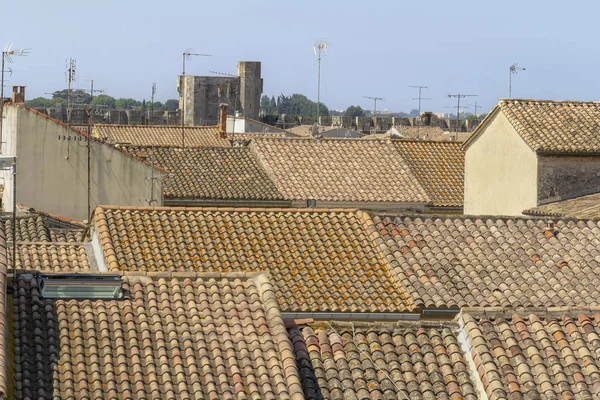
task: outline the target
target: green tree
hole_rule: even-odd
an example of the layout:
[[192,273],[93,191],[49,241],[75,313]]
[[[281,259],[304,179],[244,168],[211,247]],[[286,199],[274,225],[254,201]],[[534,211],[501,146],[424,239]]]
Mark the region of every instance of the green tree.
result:
[[110,109],[114,109],[116,106],[116,99],[110,96],[104,94],[100,94],[102,95],[95,96],[92,100],[90,104],[95,107],[106,107]]
[[120,98],[116,100],[116,108],[119,109],[131,110],[135,109],[136,106],[141,106],[141,102],[138,101],[132,98]]
[[52,107],[53,105],[53,100],[41,97],[36,97],[38,98],[35,98],[25,102],[25,104],[29,107],[37,108],[41,108]]
[[[316,103],[312,101],[305,96],[300,94],[293,94],[290,96],[286,96],[282,94],[278,96],[277,103],[277,110],[279,114],[301,115],[306,116],[313,116],[316,112]],[[322,116],[329,116],[329,109],[322,103],[319,104],[319,114]]]
[[348,107],[344,113],[345,116],[354,117],[360,117],[365,116],[365,112],[360,106],[356,106],[352,105]]
[[[70,100],[72,104],[90,104],[91,96],[83,90],[71,90],[70,96]],[[68,89],[63,89],[65,90],[56,91],[52,93],[53,99],[63,99],[66,103],[68,96]]]
[[175,99],[168,99],[164,104],[164,108],[169,111],[174,111],[178,110],[179,106],[179,101]]

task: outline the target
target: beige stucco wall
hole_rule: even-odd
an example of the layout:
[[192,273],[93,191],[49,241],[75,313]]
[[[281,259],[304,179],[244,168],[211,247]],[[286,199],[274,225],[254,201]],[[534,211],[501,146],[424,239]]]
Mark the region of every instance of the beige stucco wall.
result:
[[467,147],[465,158],[465,197],[464,210],[465,214],[480,215],[504,215],[517,216],[522,215],[523,210],[537,205],[537,156],[525,143],[502,113],[498,112],[484,129],[480,136]]
[[[7,120],[3,133],[7,141],[3,146],[3,155],[13,155],[15,134],[18,163],[17,190],[17,202],[27,205],[46,212],[58,214],[79,220],[87,219],[87,153],[86,142],[82,136],[48,119],[15,105],[8,105],[5,109]],[[91,196],[92,210],[97,205],[103,204],[118,205],[147,206],[151,193],[151,166],[138,161],[105,144],[93,142],[91,153]],[[4,192],[3,201],[5,210],[12,211],[12,180],[8,177],[5,181],[7,188]],[[159,200],[152,205],[162,205],[162,193],[160,179],[155,181],[154,198]],[[59,136],[71,136],[72,140],[58,140]]]

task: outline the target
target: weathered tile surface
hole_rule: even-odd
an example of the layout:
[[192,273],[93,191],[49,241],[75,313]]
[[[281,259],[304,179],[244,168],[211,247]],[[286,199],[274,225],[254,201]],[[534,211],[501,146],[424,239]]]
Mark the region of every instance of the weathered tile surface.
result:
[[8,383],[10,378],[10,374],[9,363],[11,363],[10,352],[10,343],[8,340],[7,333],[10,328],[8,317],[6,312],[9,306],[8,300],[6,294],[8,262],[7,255],[7,248],[5,238],[4,230],[0,228],[0,397],[7,398]]
[[464,325],[469,337],[472,356],[489,400],[508,399],[594,399],[600,397],[600,313],[567,313],[560,315],[537,315],[533,313],[515,313],[510,317],[474,316],[463,314]]
[[[81,242],[85,234],[85,226],[82,224],[59,219],[45,214],[37,212],[17,217],[17,229],[16,236],[18,242]],[[9,241],[12,241],[13,230],[11,217],[3,217],[1,223]]]
[[374,217],[375,228],[384,237],[379,243],[385,258],[390,264],[405,292],[409,293],[416,306],[436,308],[474,306],[532,307],[600,305],[600,223],[592,221],[557,221],[555,226],[547,229],[546,221],[522,218],[464,217],[407,217]]
[[523,214],[538,216],[546,216],[568,218],[589,219],[600,220],[600,193],[592,194],[555,202],[528,209],[528,210],[523,211]]
[[497,105],[514,127],[517,132],[535,152],[590,154],[600,153],[600,102],[562,101],[536,100],[501,99]]
[[302,399],[302,391],[292,349],[275,300],[272,287],[264,275],[248,278],[226,275],[174,277],[124,276],[125,299],[119,300],[50,300],[41,298],[35,280],[23,275],[19,278],[12,305],[12,329],[14,345],[14,398],[111,399]]
[[404,311],[412,305],[405,303],[394,279],[385,267],[364,226],[373,223],[365,213],[350,210],[268,209],[191,209],[173,208],[143,209],[116,207],[96,209],[95,225],[108,269],[114,271],[267,271],[271,274],[279,303],[283,311],[318,311],[373,312]]
[[477,399],[465,360],[453,328],[443,327],[438,324],[434,326],[398,323],[370,327],[338,326],[334,324],[318,327],[302,327],[289,330],[306,399],[421,399],[434,400],[438,399],[469,400]]
[[150,162],[153,150],[156,164],[175,175],[166,181],[164,192],[165,198],[182,199],[212,199],[235,200],[280,200],[282,196],[247,147],[224,147],[188,148],[161,146],[156,147],[142,146],[127,146],[124,150],[145,161]]
[[[93,127],[92,135],[94,138],[114,144],[146,145],[169,146],[182,146],[182,130],[181,126],[113,125],[104,125],[98,124]],[[220,138],[217,126],[188,127],[186,126],[183,132],[185,136],[185,146],[195,147],[202,146],[218,146],[225,147],[230,146],[230,142],[226,139]]]
[[464,202],[464,162],[465,156],[460,143],[455,142],[403,141],[393,141],[396,148],[409,165],[414,174],[430,197],[432,205],[456,207],[462,206]]
[[[22,270],[40,271],[47,273],[62,273],[91,272],[90,265],[84,244],[80,243],[48,243],[19,243],[17,249],[17,269]],[[8,259],[10,268],[12,268],[12,252]]]
[[416,203],[428,203],[430,199],[425,190],[407,164],[389,141],[378,141],[346,139],[317,139],[311,140],[287,138],[283,139],[254,139],[250,146],[256,153],[284,197],[291,200],[302,200],[313,199],[323,201],[401,202]]

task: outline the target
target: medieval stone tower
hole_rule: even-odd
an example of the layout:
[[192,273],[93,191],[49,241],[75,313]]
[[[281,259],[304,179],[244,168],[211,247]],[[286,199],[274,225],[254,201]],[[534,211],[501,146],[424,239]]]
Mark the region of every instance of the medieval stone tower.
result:
[[184,109],[184,124],[188,126],[198,126],[217,125],[219,116],[219,104],[227,104],[231,114],[237,111],[250,118],[259,119],[260,98],[263,88],[263,80],[261,76],[261,63],[252,61],[239,61],[238,66],[238,76],[179,76],[177,87],[180,99],[180,112]]

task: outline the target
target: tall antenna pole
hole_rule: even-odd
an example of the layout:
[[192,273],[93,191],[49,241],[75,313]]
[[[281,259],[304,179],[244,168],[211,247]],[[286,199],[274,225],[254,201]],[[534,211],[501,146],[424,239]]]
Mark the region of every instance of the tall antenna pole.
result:
[[411,85],[408,87],[417,88],[418,90],[418,97],[416,98],[412,98],[413,100],[417,100],[418,98],[418,111],[419,117],[421,114],[421,101],[424,100],[431,100],[431,98],[423,98],[422,95],[422,89],[426,89],[429,87],[425,86]]
[[318,39],[314,41],[313,49],[318,58],[318,76],[317,95],[317,99],[316,114],[315,123],[318,124],[320,112],[320,92],[321,70],[321,53],[322,51],[326,53],[327,49],[327,43],[326,39]]
[[521,67],[518,66],[518,63],[514,63],[509,69],[509,98],[512,98],[512,75],[518,73],[518,71],[525,70],[525,68]]
[[19,50],[12,49],[13,43],[9,43],[3,50],[1,56],[1,61],[0,72],[1,76],[0,81],[0,142],[4,142],[2,135],[3,118],[4,98],[4,86],[5,60],[12,64],[12,56],[26,56],[30,53],[30,49],[17,49]]
[[476,101],[475,104],[469,105],[468,106],[474,107],[474,114],[477,118],[478,117],[477,110],[479,108],[480,108],[482,107],[478,105]]
[[153,114],[154,108],[154,98],[156,91],[156,83],[154,83],[152,84],[151,101],[151,115]]
[[189,49],[183,52],[182,61],[182,77],[183,83],[182,92],[182,107],[181,118],[182,140],[182,147],[185,147],[185,126],[184,122],[186,97],[186,89],[187,83],[185,77],[185,69],[186,59],[192,56],[205,56],[207,57],[212,55],[207,54],[191,53]]
[[478,95],[464,94],[447,94],[447,97],[452,98],[457,98],[457,108],[456,121],[455,132],[458,132],[460,125],[460,100],[461,98],[470,97],[475,97]]
[[67,71],[66,75],[68,87],[67,90],[67,128],[70,124],[71,104],[70,105],[71,84],[75,79],[75,69],[76,61],[70,58],[67,62]]
[[[92,110],[91,103],[87,110],[87,207],[88,225],[92,224],[91,223],[91,128]],[[92,83],[92,89],[91,93],[93,93],[93,80]]]
[[364,96],[362,97],[365,98],[369,99],[374,100],[374,107],[373,116],[376,116],[376,112],[377,108],[376,109],[377,101],[379,100],[383,101],[383,98],[378,97]]

